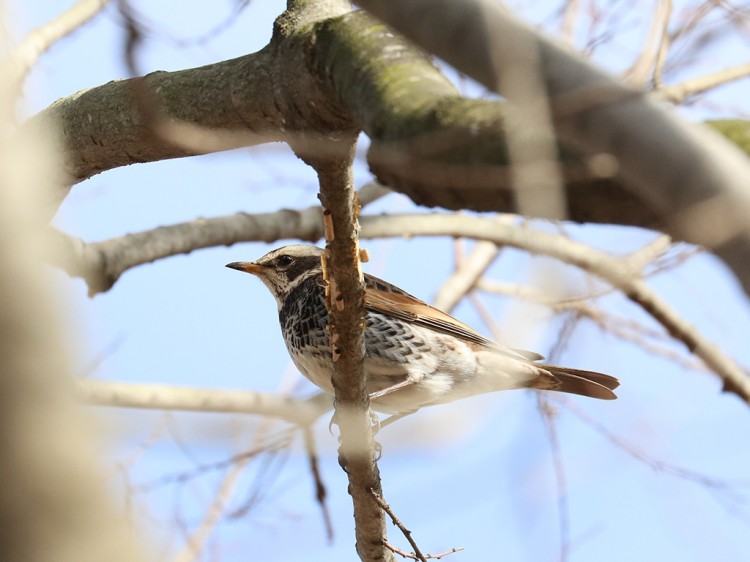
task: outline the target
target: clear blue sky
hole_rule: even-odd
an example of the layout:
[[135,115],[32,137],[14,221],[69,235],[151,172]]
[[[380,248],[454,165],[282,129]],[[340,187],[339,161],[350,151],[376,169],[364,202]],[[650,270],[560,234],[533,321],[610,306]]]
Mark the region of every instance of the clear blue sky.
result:
[[[74,364],[80,375],[104,379],[274,391],[282,385],[303,396],[313,387],[294,372],[279,335],[274,301],[260,282],[224,268],[226,262],[256,258],[278,244],[255,243],[206,250],[144,266],[125,274],[112,291],[88,300],[83,282],[52,272],[66,297],[72,336],[81,347]],[[425,551],[436,553],[459,545],[467,549],[448,560],[556,560],[559,547],[557,495],[549,442],[532,393],[511,391],[426,410],[378,435],[385,451],[380,466],[388,501]],[[735,498],[748,499],[747,489],[716,490],[652,469],[628,456],[563,407],[556,423],[567,477],[572,561],[631,560],[744,561],[750,558],[749,507]],[[608,403],[572,398],[578,408],[645,455],[722,480],[748,483],[750,414],[737,398],[719,393],[718,379],[653,356],[582,321],[560,362],[611,373],[623,380],[618,402]],[[75,187],[54,221],[69,233],[93,241],[200,217],[305,207],[316,203],[315,175],[281,144],[209,156],[127,167],[101,174]],[[298,443],[289,455],[253,464],[245,473],[231,507],[240,511],[257,495],[248,512],[219,524],[203,560],[276,560],[344,561],[354,559],[351,507],[344,476],[335,459],[336,441],[321,422],[316,433],[336,536],[328,545],[305,460]],[[254,417],[123,411],[95,411],[113,444],[105,450],[108,464],[132,459],[155,431],[158,439],[129,466],[129,481],[136,486],[224,459],[250,447],[263,426]],[[204,42],[194,42],[230,15],[235,2],[138,2],[150,30],[139,64],[144,72],[199,66],[257,50],[269,40],[272,20],[284,7],[280,1],[254,2],[231,26]],[[703,255],[652,283],[680,312],[744,365],[750,360],[747,342],[750,316],[745,298],[719,261]],[[124,35],[113,5],[103,15],[43,57],[28,82],[25,112],[30,115],[60,97],[125,76],[122,52]],[[186,484],[162,483],[135,497],[132,510],[162,558],[182,545],[182,530],[195,527],[224,472],[213,469]],[[450,240],[388,240],[366,243],[373,257],[369,270],[428,300],[453,266]],[[506,299],[484,298],[509,344],[548,353],[561,324],[546,311]],[[507,251],[492,271],[501,280],[536,283],[568,271],[558,264]],[[636,248],[652,235],[632,229],[570,226],[573,236],[619,252]],[[62,3],[40,1],[12,6],[16,36],[56,14]],[[706,66],[720,67],[746,55],[732,42],[721,56],[711,49]],[[367,211],[411,211],[407,199],[394,194]],[[605,298],[606,308],[644,320],[642,314],[621,298]],[[480,319],[469,305],[455,311],[461,319],[485,331]],[[722,94],[738,106],[749,98],[746,84]],[[611,61],[622,61],[628,41],[619,37],[611,51]],[[361,161],[355,173],[359,186],[371,178]],[[512,319],[526,316],[534,330],[519,330]],[[112,478],[117,497],[124,497],[123,479]],[[390,529],[391,542],[407,548],[397,530]],[[537,15],[552,9],[542,1],[534,9]],[[572,285],[583,288],[580,275],[572,274]]]

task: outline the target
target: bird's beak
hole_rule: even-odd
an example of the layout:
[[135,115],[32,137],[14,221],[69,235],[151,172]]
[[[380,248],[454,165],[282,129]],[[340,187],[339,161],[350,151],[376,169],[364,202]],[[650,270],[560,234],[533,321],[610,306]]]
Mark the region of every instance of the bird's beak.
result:
[[226,265],[226,267],[237,270],[249,273],[255,275],[260,275],[264,269],[263,266],[257,264],[252,262],[233,262]]

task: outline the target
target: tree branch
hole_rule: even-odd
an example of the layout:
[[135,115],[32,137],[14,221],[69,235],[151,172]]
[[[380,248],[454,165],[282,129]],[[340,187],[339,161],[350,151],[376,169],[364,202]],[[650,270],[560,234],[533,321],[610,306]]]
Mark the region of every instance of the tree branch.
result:
[[2,73],[5,79],[19,87],[40,56],[52,47],[56,42],[72,33],[98,14],[110,0],[79,0],[76,4],[55,18],[30,32],[11,55],[8,60],[3,63]]
[[[361,12],[348,14],[345,3],[332,1],[320,3],[296,2],[277,20],[271,43],[258,53],[192,70],[152,73],[143,80],[168,128],[155,135],[138,110],[129,81],[113,82],[61,100],[28,122],[26,130],[59,122],[71,181],[79,181],[107,169],[136,162],[152,161],[283,139],[298,147],[308,142],[309,131],[351,133],[362,126],[373,141],[368,157],[374,173],[420,204],[481,210],[517,211],[510,189],[503,104],[493,101],[464,99],[420,51]],[[636,196],[615,173],[624,160],[599,154],[618,146],[643,146],[640,128],[633,143],[624,143],[606,127],[598,126],[601,118],[605,123],[618,104],[604,103],[604,118],[594,110],[611,98],[595,89],[576,89],[581,76],[597,85],[601,75],[574,66],[573,85],[555,74],[546,84],[559,82],[564,86],[549,92],[557,96],[558,128],[565,134],[568,120],[588,130],[601,131],[606,143],[592,138],[593,157],[584,157],[570,142],[560,146],[567,202],[566,215],[573,220],[664,228],[664,210],[643,195]],[[699,165],[691,152],[684,160],[657,157],[644,161],[637,157],[652,148],[644,148],[628,161],[632,169],[655,169],[667,174]],[[674,177],[666,179],[679,203],[674,208],[690,207],[695,199]],[[721,254],[738,270],[745,244],[741,241]],[[614,99],[640,107],[630,91],[614,88]],[[648,118],[641,120],[656,138],[663,129]],[[666,143],[661,137],[652,139],[660,150],[673,145],[673,134]],[[472,33],[459,32],[475,43],[483,28],[469,28]],[[692,181],[692,185],[719,185],[710,177]],[[68,184],[60,178],[59,199],[68,191]],[[732,236],[733,220],[720,222],[731,227],[721,237]],[[549,49],[541,49],[544,73]],[[706,220],[682,220],[681,224],[695,225]],[[442,17],[430,8],[424,16]],[[597,127],[586,126],[590,115]],[[583,103],[585,112],[571,111]],[[626,116],[625,129],[635,123]],[[678,146],[671,156],[685,152]],[[689,170],[686,178],[697,177]]]
[[332,382],[335,393],[335,421],[340,431],[339,462],[349,478],[349,493],[353,499],[357,553],[362,561],[393,561],[392,553],[384,546],[387,538],[384,514],[371,494],[373,490],[382,497],[382,490],[379,471],[375,457],[375,444],[371,425],[370,406],[364,362],[365,355],[364,334],[364,279],[361,268],[358,240],[358,222],[359,206],[353,186],[352,165],[357,137],[339,139],[340,155],[336,158],[322,157],[318,154],[298,151],[298,155],[317,171],[320,183],[320,198],[323,208],[323,219],[326,242],[326,252],[323,258],[323,271],[326,282],[326,303],[329,317],[328,328],[333,365]]
[[[307,132],[350,131],[355,128],[345,112],[335,102],[335,96],[323,89],[326,84],[309,71],[303,46],[310,37],[310,23],[317,19],[336,16],[348,9],[344,0],[327,0],[316,5],[306,2],[292,2],[290,8],[276,22],[271,43],[257,53],[197,68],[174,72],[154,72],[146,76],[111,82],[59,100],[27,122],[21,130],[21,137],[39,130],[58,130],[67,174],[58,181],[58,203],[67,193],[71,183],[77,183],[103,171],[135,163],[149,162],[294,138],[303,143]],[[138,96],[139,92],[149,98],[149,111],[144,115],[144,105]],[[299,103],[301,99],[312,105],[302,112]],[[159,116],[156,131],[150,117]]]
[[668,29],[672,12],[672,0],[657,0],[655,5],[650,28],[646,37],[646,41],[636,62],[624,73],[630,83],[639,88],[644,88],[661,70],[659,61],[663,61],[664,52],[669,42]]
[[610,154],[627,185],[644,205],[653,210],[673,237],[708,247],[728,264],[743,285],[746,293],[750,293],[750,191],[750,161],[735,148],[709,132],[684,123],[653,100],[627,87],[513,19],[500,5],[489,0],[406,0],[396,3],[379,0],[359,0],[359,4],[416,43],[494,91],[498,90],[500,72],[496,51],[512,51],[520,38],[539,52],[545,87],[553,105],[554,124],[558,134],[588,155]]
[[456,215],[404,215],[396,217],[362,217],[363,237],[386,237],[403,235],[416,236],[459,236],[489,241],[522,249],[535,254],[550,256],[593,273],[623,292],[628,298],[640,306],[658,322],[676,339],[684,343],[690,351],[701,359],[724,382],[724,390],[738,395],[744,401],[750,405],[750,379],[741,368],[712,343],[706,339],[655,293],[641,278],[640,265],[640,255],[635,264],[565,238],[526,228],[516,228],[485,219]]
[[[494,261],[500,250],[493,242],[479,242],[463,262],[457,264],[456,269],[446,281],[440,287],[432,302],[433,306],[450,313],[475,285]],[[511,223],[515,218],[504,215],[499,219]]]
[[[725,390],[737,393],[746,402],[750,403],[750,382],[740,367],[724,355],[658,297],[640,278],[640,271],[644,265],[642,255],[636,254],[634,259],[626,262],[617,259],[605,253],[561,237],[515,226],[500,224],[496,221],[459,215],[393,215],[377,217],[363,217],[361,237],[370,238],[401,236],[462,236],[520,248],[535,254],[550,256],[588,271],[607,281],[645,309],[674,337],[681,341],[725,382]],[[221,225],[222,219],[214,219],[217,231],[215,238],[217,245],[230,245],[238,242],[258,240],[257,235],[266,235],[264,231],[251,231],[247,237],[243,232],[234,231],[224,238],[218,237],[219,232],[228,233]],[[158,235],[168,239],[186,225],[158,228]],[[294,232],[286,232],[284,238],[295,238]],[[75,272],[80,268],[74,265],[67,270]],[[270,241],[270,237],[264,236],[263,240]],[[147,231],[152,234],[157,231]]]
[[325,393],[320,393],[309,399],[302,400],[285,397],[276,394],[235,390],[218,390],[199,388],[178,387],[169,385],[128,383],[109,381],[79,379],[75,382],[79,392],[84,401],[92,405],[114,407],[165,410],[178,410],[200,412],[253,414],[276,417],[301,426],[309,425],[332,408],[331,397]]
[[[376,217],[362,217],[361,238],[372,238],[402,236],[443,236],[466,237],[519,248],[531,253],[550,256],[593,273],[623,292],[665,327],[672,336],[682,342],[725,382],[725,390],[735,393],[750,404],[750,381],[743,370],[686,322],[651,290],[641,278],[641,269],[645,266],[643,252],[637,252],[631,259],[623,260],[615,258],[606,253],[558,236],[511,225],[501,224],[494,220],[458,215],[392,215]],[[272,241],[268,231],[255,229],[256,222],[248,233],[237,231],[228,232],[221,224],[222,219],[213,219],[217,232],[211,234],[217,245],[229,245],[240,242],[261,240]],[[158,235],[166,238],[165,244],[169,245],[168,239],[186,225],[157,228]],[[296,234],[290,230],[284,233],[284,238],[296,238]],[[664,241],[659,240],[654,247],[660,249]],[[649,246],[648,255],[652,255],[653,249]],[[219,236],[221,232],[229,235],[223,238]],[[77,266],[68,269],[75,272]]]
[[746,78],[750,76],[750,63],[743,64],[724,69],[720,71],[695,78],[689,79],[677,84],[660,88],[655,91],[656,95],[673,103],[678,104],[682,103],[691,96],[698,95],[707,91],[734,81]]

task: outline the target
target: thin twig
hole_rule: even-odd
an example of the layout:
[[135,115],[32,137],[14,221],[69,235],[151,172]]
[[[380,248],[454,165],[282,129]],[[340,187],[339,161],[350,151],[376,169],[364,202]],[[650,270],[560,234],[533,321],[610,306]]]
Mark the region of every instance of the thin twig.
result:
[[655,471],[670,475],[705,487],[717,493],[724,494],[727,500],[732,502],[735,506],[747,503],[747,499],[739,495],[737,489],[750,489],[750,480],[729,481],[711,476],[654,458],[634,444],[614,433],[599,421],[594,419],[573,401],[562,395],[558,394],[549,398],[560,404],[577,417],[584,423],[599,433],[627,455],[651,468]]
[[293,439],[293,430],[285,430],[271,440],[267,441],[248,451],[234,455],[216,462],[202,464],[190,469],[163,475],[155,479],[141,483],[133,487],[134,493],[148,493],[168,485],[184,483],[208,473],[228,468],[246,459],[256,457],[262,454],[281,450],[289,446]]
[[[186,538],[185,543],[181,551],[175,558],[174,562],[191,562],[199,557],[212,533],[223,517],[238,517],[245,514],[259,497],[258,493],[251,494],[251,498],[242,506],[228,513],[229,503],[236,489],[240,477],[255,456],[246,456],[231,465],[225,473],[214,497],[197,527],[188,534],[185,528]],[[254,446],[262,445],[277,421],[271,418],[265,418],[259,426],[258,432],[254,435]],[[269,470],[272,462],[278,458],[280,450],[274,450],[264,457],[259,474]],[[278,390],[281,394],[286,396],[283,380]],[[267,482],[258,487],[259,489],[268,490]],[[303,430],[310,426],[301,424]],[[276,470],[271,474],[277,474],[281,471]],[[261,479],[259,475],[256,481]]]
[[433,301],[433,305],[439,309],[451,312],[463,298],[473,287],[478,280],[494,261],[499,251],[497,246],[490,242],[478,242],[468,256],[458,262],[454,271],[440,287]]
[[688,359],[670,347],[654,343],[649,340],[672,341],[669,335],[664,331],[651,328],[638,321],[611,312],[607,312],[589,302],[602,295],[598,293],[566,298],[555,298],[531,287],[485,279],[480,279],[477,283],[477,288],[482,291],[524,299],[547,306],[557,313],[571,311],[580,316],[588,318],[603,330],[616,336],[623,340],[633,343],[649,353],[664,357],[688,369],[699,371],[707,371],[705,364],[699,361]]
[[197,528],[190,533],[180,551],[175,557],[173,562],[190,562],[197,559],[203,549],[207,539],[224,513],[238,481],[248,464],[255,456],[244,456],[231,465],[222,480],[211,504]]
[[[390,507],[378,493],[374,490],[370,488],[370,493],[382,510],[389,515],[394,525],[400,530],[411,546],[414,552],[415,559],[426,562],[425,556],[421,552],[418,546],[412,536],[411,531],[406,528]],[[389,544],[386,542],[384,538],[384,544]]]
[[[420,560],[414,553],[409,553],[387,542],[386,541],[385,546],[394,553],[406,559],[415,560]],[[455,547],[450,550],[445,552],[433,555],[429,554],[424,555],[424,558],[428,560],[433,559],[440,559],[450,554],[464,550],[464,547]]]
[[311,473],[313,477],[315,488],[315,496],[321,511],[328,541],[332,543],[334,536],[334,531],[327,503],[326,502],[327,492],[320,473],[314,438],[311,427],[308,426],[303,429],[303,437],[305,448],[308,458]]
[[549,401],[547,394],[542,392],[536,392],[537,405],[546,430],[552,454],[552,462],[554,470],[557,493],[558,517],[559,523],[560,543],[559,562],[567,562],[570,549],[570,511],[567,494],[567,483],[564,465],[562,459],[562,453],[556,423],[556,413]]
[[[557,411],[552,407],[547,393],[537,392],[537,403],[539,411],[544,423],[550,445],[557,492],[557,498],[560,541],[560,562],[567,562],[570,550],[570,507],[568,501],[568,491],[566,474],[562,456],[561,446],[557,428]],[[566,319],[554,345],[549,354],[550,362],[557,363],[563,351],[567,347],[571,340],[580,318],[579,314],[571,314]]]

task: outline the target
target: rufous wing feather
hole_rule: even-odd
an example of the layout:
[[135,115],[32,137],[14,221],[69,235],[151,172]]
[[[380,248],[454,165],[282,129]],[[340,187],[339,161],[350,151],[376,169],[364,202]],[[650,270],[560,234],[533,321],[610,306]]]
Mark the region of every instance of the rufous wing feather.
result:
[[531,351],[513,349],[494,342],[460,321],[391,284],[376,277],[366,274],[365,279],[366,288],[365,299],[365,307],[370,310],[378,312],[441,332],[452,335],[494,350],[508,356],[533,361],[544,357]]

